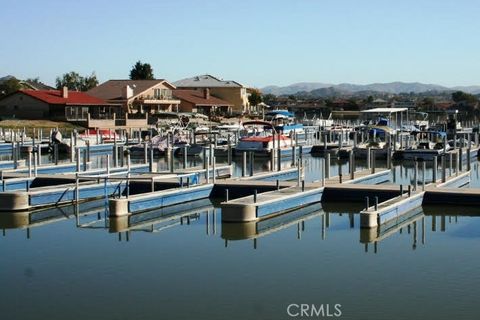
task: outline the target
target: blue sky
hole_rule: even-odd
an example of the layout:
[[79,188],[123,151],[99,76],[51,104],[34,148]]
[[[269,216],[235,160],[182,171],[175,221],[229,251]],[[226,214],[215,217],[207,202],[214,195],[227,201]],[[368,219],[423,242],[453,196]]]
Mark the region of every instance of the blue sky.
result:
[[480,42],[478,36],[480,28],[480,0],[404,0],[400,1],[386,0],[244,0],[240,1],[226,0],[201,1],[197,0],[74,1],[3,0],[0,4],[0,20],[2,24],[2,44],[0,50],[0,75],[12,74],[20,78],[39,76],[42,81],[54,84],[55,77],[72,70],[84,75],[95,71],[100,81],[116,78],[127,78],[131,67],[137,60],[150,63],[157,78],[165,78],[172,81],[199,74],[209,73],[223,78],[236,80],[252,86],[285,85],[296,82],[355,83],[362,84],[375,82],[414,81],[452,86],[480,84]]

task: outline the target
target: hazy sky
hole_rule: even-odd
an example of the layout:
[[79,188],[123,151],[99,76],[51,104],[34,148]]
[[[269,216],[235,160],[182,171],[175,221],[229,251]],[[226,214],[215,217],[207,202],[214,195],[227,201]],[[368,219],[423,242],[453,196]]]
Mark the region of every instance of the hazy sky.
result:
[[130,67],[138,60],[151,63],[156,77],[173,81],[186,77],[206,73],[260,87],[271,84],[282,85],[305,81],[333,83],[349,82],[361,84],[374,82],[415,81],[453,86],[460,85],[480,84],[480,0],[240,0],[174,0],[170,1],[154,0],[94,0],[75,1],[71,0],[1,0],[0,5],[0,16],[2,35],[0,50],[0,76],[11,74],[20,78],[39,76],[42,81],[53,84],[56,76],[72,70],[85,75],[95,71],[100,81],[116,78],[128,78]]

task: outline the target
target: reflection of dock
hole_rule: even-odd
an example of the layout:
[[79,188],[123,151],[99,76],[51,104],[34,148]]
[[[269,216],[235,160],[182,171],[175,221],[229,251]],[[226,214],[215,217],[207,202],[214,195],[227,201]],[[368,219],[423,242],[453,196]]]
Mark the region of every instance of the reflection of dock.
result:
[[304,228],[303,223],[308,220],[318,217],[324,214],[321,205],[318,203],[305,207],[280,215],[265,220],[236,223],[230,223],[222,222],[222,231],[221,235],[224,240],[235,240],[256,239],[273,233],[300,223],[303,225],[298,230],[303,230]]

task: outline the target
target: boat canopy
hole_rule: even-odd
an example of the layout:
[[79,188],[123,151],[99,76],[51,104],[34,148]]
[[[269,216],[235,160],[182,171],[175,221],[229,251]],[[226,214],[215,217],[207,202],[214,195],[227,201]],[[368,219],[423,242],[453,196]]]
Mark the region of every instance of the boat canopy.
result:
[[273,126],[270,122],[258,120],[253,120],[251,121],[247,121],[243,122],[242,126],[254,125],[258,125],[267,126],[273,128]]
[[271,116],[280,115],[288,117],[294,117],[294,114],[286,110],[272,110],[274,111],[270,111],[265,114],[267,116]]
[[368,113],[385,114],[390,114],[395,113],[404,112],[408,111],[408,108],[372,108],[374,109],[370,109],[361,111],[361,113]]

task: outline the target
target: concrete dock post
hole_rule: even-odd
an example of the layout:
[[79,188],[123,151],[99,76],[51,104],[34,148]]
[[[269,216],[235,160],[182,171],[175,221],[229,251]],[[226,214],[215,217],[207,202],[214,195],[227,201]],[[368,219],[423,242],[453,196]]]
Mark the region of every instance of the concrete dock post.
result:
[[325,159],[321,159],[322,173],[322,187],[326,186],[325,185],[326,171]]
[[206,183],[208,184],[210,181],[210,176],[209,174],[210,170],[210,166],[209,161],[206,161],[206,168],[205,175]]
[[75,175],[75,199],[76,203],[78,203],[80,199],[79,192],[79,176],[78,171]]
[[227,189],[229,188],[225,189],[225,202],[228,202],[229,200],[229,189]]
[[250,151],[249,154],[249,171],[250,176],[253,176],[254,174],[254,152]]
[[422,166],[422,191],[425,191],[425,175],[426,167],[426,163],[427,162],[423,161]]
[[148,162],[148,147],[147,142],[144,142],[144,164],[147,164]]
[[216,158],[214,155],[212,158],[212,166],[213,176],[212,180],[215,185],[216,179]]
[[433,159],[432,177],[432,181],[434,184],[437,180],[438,161],[437,156],[434,156]]
[[117,142],[116,135],[114,135],[114,139],[113,152],[113,165],[115,168],[118,167],[118,147]]
[[402,184],[398,187],[400,187],[400,197],[404,196],[403,195],[403,185]]
[[[155,190],[155,184],[154,177],[151,177],[151,192],[154,192]],[[181,186],[183,186],[183,183],[181,183]]]
[[275,148],[272,148],[270,152],[270,171],[274,171],[275,169]]
[[253,200],[255,204],[257,201],[257,189],[254,189]]
[[209,152],[208,150],[209,158],[209,164],[212,165],[213,157],[213,146],[211,142],[210,141],[209,148]]
[[305,180],[302,179],[301,183],[302,191],[303,193],[305,190]]
[[367,169],[371,169],[371,149],[369,146],[367,149]]
[[292,166],[295,166],[296,156],[296,145],[292,145]]
[[281,171],[281,162],[282,156],[281,151],[281,141],[280,134],[278,134],[277,137],[278,137],[277,152],[277,171]]
[[374,199],[375,199],[375,203],[374,208],[376,212],[378,209],[378,196],[375,196]]
[[339,163],[338,172],[339,170],[339,182],[340,184],[344,181],[342,181],[343,176],[342,171],[342,165],[343,164]]
[[231,165],[232,163],[232,149],[231,140],[231,136],[232,135],[228,134],[227,143],[228,143],[227,148],[227,161],[228,165]]
[[387,150],[387,169],[391,169],[392,167],[392,152],[391,147],[388,147]]
[[278,178],[276,181],[276,190],[279,190],[280,188],[280,184]]
[[107,174],[109,177],[110,173],[110,156],[108,153],[106,156],[107,160],[106,161],[107,163],[106,164]]
[[86,149],[87,153],[86,158],[87,158],[87,162],[90,162],[90,152],[91,154],[90,146],[90,142],[88,139],[86,142]]
[[471,169],[471,150],[469,147],[466,152],[467,164],[467,169],[465,170],[470,171]]
[[449,176],[452,176],[452,173],[453,169],[452,171],[453,163],[453,156],[452,152],[449,152]]
[[457,136],[455,133],[453,141],[454,144],[453,149],[456,150],[457,148]]
[[349,155],[349,167],[350,179],[353,180],[354,180],[355,173],[354,162],[354,154],[353,150],[350,150]]
[[302,177],[302,164],[300,160],[298,161],[297,172],[297,185],[300,185]]
[[325,157],[326,161],[325,168],[325,178],[328,179],[330,178],[330,173],[331,163],[330,154],[327,153]]
[[87,150],[84,149],[83,152],[83,171],[87,171]]
[[33,155],[33,176],[36,177],[37,177],[37,159],[38,155],[36,151],[37,150],[34,150]]
[[457,160],[458,166],[458,170],[456,170],[460,172],[463,171],[463,149],[461,146],[458,150],[458,158],[457,156],[458,162]]
[[71,133],[70,140],[70,162],[72,162],[73,164],[75,157],[75,152],[73,140],[73,136]]
[[54,147],[54,161],[55,165],[58,165],[58,160],[59,154],[58,149],[58,145],[59,144],[55,143],[53,149]]
[[183,155],[183,169],[186,169],[187,168],[188,152],[188,147],[186,146],[184,146]]
[[477,132],[475,132],[474,136],[475,142],[475,146],[478,147],[479,145],[479,133]]
[[416,158],[414,160],[414,190],[417,191],[418,189],[418,162]]
[[365,210],[368,211],[370,206],[369,203],[369,198],[367,195],[365,198]]
[[247,154],[244,150],[242,153],[242,177],[245,177],[246,175],[246,166],[247,158]]
[[12,142],[12,155],[13,165],[14,169],[17,169],[18,167],[18,161],[16,147],[14,142]]
[[371,173],[374,174],[376,169],[376,157],[375,152],[376,150],[374,149],[369,150],[371,151]]
[[77,146],[75,153],[76,172],[80,172],[81,170],[81,158],[80,160],[81,154],[79,149]]
[[441,179],[442,183],[445,183],[446,181],[446,154],[443,154],[441,157],[442,176]]
[[39,166],[43,163],[42,162],[41,156],[42,158],[41,144],[38,144],[36,149],[37,153],[37,163]]
[[411,185],[408,185],[408,191],[407,189],[408,197],[411,197],[412,190]]
[[[167,151],[168,158],[169,164],[170,173],[174,173],[175,169],[174,158],[173,152],[174,152],[172,148],[168,148]],[[208,161],[207,162],[208,164]]]
[[131,168],[131,163],[130,152],[127,148],[126,154],[127,166],[127,172],[129,175]]

